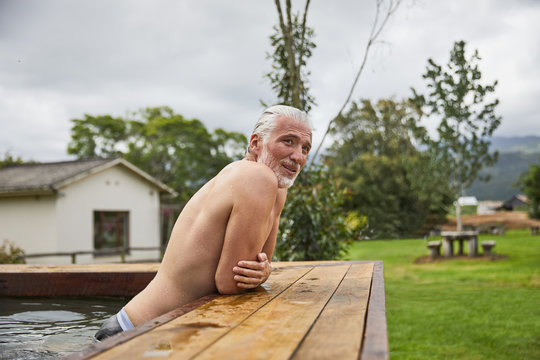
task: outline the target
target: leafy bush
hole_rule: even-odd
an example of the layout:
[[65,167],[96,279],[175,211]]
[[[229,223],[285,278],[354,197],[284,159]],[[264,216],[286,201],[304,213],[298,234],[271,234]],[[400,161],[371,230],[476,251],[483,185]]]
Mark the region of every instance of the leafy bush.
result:
[[540,219],[540,164],[532,164],[528,170],[520,176],[520,184],[523,191],[528,198],[529,202],[528,207],[529,217],[535,219]]
[[336,177],[330,175],[328,170],[317,165],[312,165],[309,169],[305,169],[298,177],[295,184],[290,188],[287,200],[282,213],[280,223],[280,230],[274,255],[275,260],[285,261],[338,259],[346,250],[352,240],[360,237],[360,232],[365,224],[365,219],[356,214],[347,213],[342,206],[345,199],[349,194],[347,190],[339,190]]
[[0,264],[24,264],[25,262],[24,256],[25,254],[24,250],[16,246],[11,242],[9,240],[5,239],[3,243],[0,247]]

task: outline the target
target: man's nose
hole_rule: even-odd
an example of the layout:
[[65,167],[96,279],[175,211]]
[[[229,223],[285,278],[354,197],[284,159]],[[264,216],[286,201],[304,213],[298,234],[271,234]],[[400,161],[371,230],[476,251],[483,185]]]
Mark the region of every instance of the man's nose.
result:
[[292,160],[300,164],[301,166],[305,162],[306,158],[302,151],[302,147],[300,145],[299,147],[295,147],[294,151],[292,152],[290,156],[291,160]]

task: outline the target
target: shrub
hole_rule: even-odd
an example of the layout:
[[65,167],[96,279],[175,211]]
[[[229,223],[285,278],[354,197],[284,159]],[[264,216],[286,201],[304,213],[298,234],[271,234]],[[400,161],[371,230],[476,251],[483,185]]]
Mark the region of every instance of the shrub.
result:
[[5,239],[3,243],[0,247],[0,264],[24,264],[25,260],[24,256],[25,254],[24,250],[18,247],[13,243],[6,239]]
[[325,260],[338,259],[347,249],[352,240],[358,238],[360,232],[365,224],[365,218],[355,213],[348,213],[342,206],[345,199],[348,194],[348,190],[340,190],[336,178],[330,174],[327,169],[312,164],[309,169],[305,169],[299,176],[295,184],[291,187],[281,216],[279,232],[274,256],[274,260],[287,261],[312,260]]

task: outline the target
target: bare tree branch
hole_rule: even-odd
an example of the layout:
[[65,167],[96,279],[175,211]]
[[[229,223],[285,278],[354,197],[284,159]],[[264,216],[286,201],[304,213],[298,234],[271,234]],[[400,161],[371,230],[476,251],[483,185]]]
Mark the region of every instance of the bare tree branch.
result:
[[[300,45],[299,49],[303,50],[305,41],[306,26],[308,9],[310,4],[310,0],[307,0],[306,2],[302,23],[302,32]],[[304,53],[305,52],[301,51],[299,52],[299,56],[298,63],[302,65],[302,57]]]
[[367,61],[370,50],[391,16],[395,13],[402,1],[403,0],[390,0],[388,8],[386,11],[383,21],[379,24],[379,18],[381,10],[381,7],[384,1],[382,0],[376,0],[376,9],[374,21],[371,29],[370,36],[365,49],[363,59],[358,70],[347,97],[345,101],[335,117],[331,119],[325,132],[315,152],[311,157],[310,166],[316,158],[323,144],[326,137],[330,131],[336,119],[340,117],[351,98],[358,81]]

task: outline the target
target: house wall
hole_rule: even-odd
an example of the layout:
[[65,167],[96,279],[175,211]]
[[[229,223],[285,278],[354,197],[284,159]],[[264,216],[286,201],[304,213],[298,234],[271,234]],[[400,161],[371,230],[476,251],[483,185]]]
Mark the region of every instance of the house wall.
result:
[[[145,181],[139,176],[121,165],[118,165],[71,184],[60,190],[56,206],[56,217],[55,222],[58,229],[58,242],[56,251],[94,251],[94,211],[129,211],[129,241],[131,247],[156,247],[160,246],[159,227],[159,193],[156,187]],[[143,260],[155,260],[159,258],[159,251],[133,251],[126,257],[126,261]],[[77,263],[107,262],[119,261],[119,256],[95,257],[91,255],[77,255]],[[67,262],[72,260],[67,258]]]
[[58,236],[56,227],[55,206],[56,203],[55,196],[38,196],[12,197],[0,198],[0,243],[8,240],[24,250],[27,253],[44,253],[54,251],[58,248],[57,243]]

